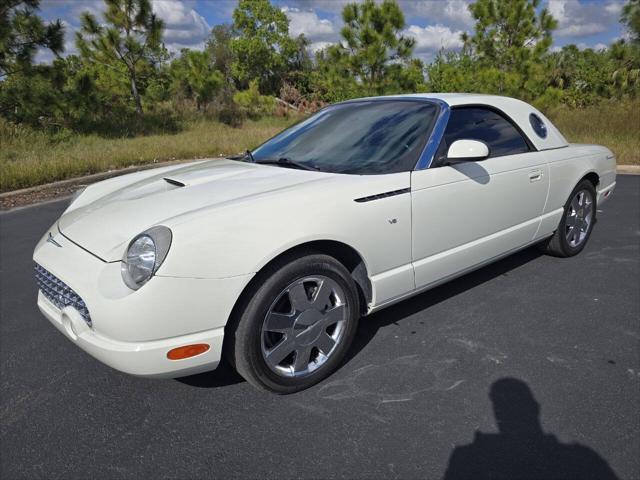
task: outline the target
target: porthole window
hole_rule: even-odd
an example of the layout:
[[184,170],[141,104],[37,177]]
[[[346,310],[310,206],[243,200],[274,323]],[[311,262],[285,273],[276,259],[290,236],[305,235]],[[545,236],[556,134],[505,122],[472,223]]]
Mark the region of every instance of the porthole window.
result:
[[546,126],[542,120],[535,114],[531,113],[529,117],[530,123],[534,131],[538,136],[542,138],[546,138],[547,134],[547,130]]

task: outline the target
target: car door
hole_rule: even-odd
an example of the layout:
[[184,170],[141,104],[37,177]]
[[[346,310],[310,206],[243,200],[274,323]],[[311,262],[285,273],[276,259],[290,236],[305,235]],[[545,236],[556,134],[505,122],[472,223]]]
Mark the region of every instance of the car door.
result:
[[[412,172],[412,255],[417,289],[433,285],[531,242],[539,226],[547,195],[549,182],[548,168],[541,152],[537,152],[513,122],[501,113],[487,107],[475,106],[452,109],[442,141],[430,168]],[[460,139],[480,140],[489,146],[489,157],[484,160],[447,164],[446,151],[453,142]]]

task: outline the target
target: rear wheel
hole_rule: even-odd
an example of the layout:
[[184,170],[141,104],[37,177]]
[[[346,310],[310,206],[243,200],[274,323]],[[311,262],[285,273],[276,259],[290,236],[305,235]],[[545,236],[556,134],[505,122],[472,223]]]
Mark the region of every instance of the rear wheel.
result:
[[228,355],[239,373],[250,383],[259,388],[282,394],[291,393],[307,388],[325,378],[337,368],[344,358],[355,333],[359,314],[358,296],[354,282],[346,268],[332,257],[320,254],[307,254],[278,264],[261,273],[245,304],[233,319],[232,329]]
[[566,257],[578,254],[585,246],[591,234],[596,218],[596,195],[594,186],[589,180],[583,180],[572,192],[564,208],[563,216],[555,233],[543,246],[545,252],[555,256]]

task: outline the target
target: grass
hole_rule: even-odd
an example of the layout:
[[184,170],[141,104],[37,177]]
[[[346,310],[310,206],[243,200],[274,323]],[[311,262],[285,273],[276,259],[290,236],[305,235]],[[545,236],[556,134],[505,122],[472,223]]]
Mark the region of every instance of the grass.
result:
[[[241,128],[233,128],[215,121],[200,120],[187,123],[180,133],[142,136],[131,138],[107,138],[96,135],[84,135],[67,132],[62,134],[52,135],[25,127],[12,125],[0,120],[0,192],[4,192],[83,175],[136,165],[176,159],[192,159],[234,154],[256,146],[297,120],[275,117],[252,121],[246,121]],[[599,105],[580,109],[557,108],[546,112],[571,143],[592,143],[608,146],[616,155],[618,164],[631,164],[640,165],[640,101],[624,102],[605,102]]]
[[58,135],[51,135],[30,128],[3,123],[0,118],[0,192],[4,192],[65,179],[124,167],[177,159],[193,159],[235,154],[256,146],[294,122],[295,118],[272,117],[255,121],[247,120],[241,128],[233,128],[219,122],[203,120],[188,123],[180,133],[172,134],[141,136],[133,138],[106,138],[95,135],[84,135],[69,133]]
[[546,113],[570,143],[583,143],[603,145],[613,151],[619,165],[640,165],[640,101],[604,102],[598,105],[579,109],[557,108]]

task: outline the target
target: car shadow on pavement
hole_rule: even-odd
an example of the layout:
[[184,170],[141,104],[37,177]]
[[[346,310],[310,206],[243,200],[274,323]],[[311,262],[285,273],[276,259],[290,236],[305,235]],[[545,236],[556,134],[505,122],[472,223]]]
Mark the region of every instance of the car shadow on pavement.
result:
[[201,388],[213,388],[226,386],[240,383],[246,381],[223,359],[215,370],[198,374],[177,378],[174,380],[189,386]]
[[398,322],[405,318],[420,312],[478,286],[499,276],[506,275],[511,271],[544,255],[534,246],[513,254],[503,259],[457,278],[409,299],[402,301],[397,304],[384,309],[360,320],[357,333],[352,345],[347,355],[346,364],[355,357],[375,336],[379,329]]
[[499,433],[483,433],[476,431],[472,444],[456,447],[451,453],[444,480],[481,479],[509,480],[524,479],[554,479],[609,480],[618,478],[605,460],[591,448],[576,443],[562,444],[554,435],[542,431],[540,420],[540,406],[526,383],[516,378],[502,378],[492,384],[489,395]]

